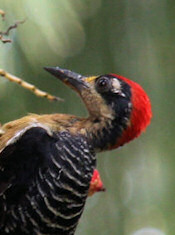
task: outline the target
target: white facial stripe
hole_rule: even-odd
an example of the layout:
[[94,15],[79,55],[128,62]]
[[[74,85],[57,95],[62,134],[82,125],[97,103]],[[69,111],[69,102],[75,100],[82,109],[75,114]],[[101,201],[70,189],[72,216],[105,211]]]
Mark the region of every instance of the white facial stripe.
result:
[[112,90],[114,94],[115,93],[116,93],[123,97],[127,97],[126,96],[122,91],[121,83],[118,81],[118,79],[113,78],[112,84],[113,88]]
[[116,93],[120,93],[121,91],[121,85],[119,81],[117,81],[119,80],[114,78],[112,81],[113,92]]

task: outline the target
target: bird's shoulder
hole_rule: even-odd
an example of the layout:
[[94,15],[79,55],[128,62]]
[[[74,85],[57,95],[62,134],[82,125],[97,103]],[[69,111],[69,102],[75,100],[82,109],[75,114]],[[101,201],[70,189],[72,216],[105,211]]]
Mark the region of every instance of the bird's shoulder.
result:
[[73,125],[78,119],[77,117],[72,115],[58,114],[47,114],[43,115],[31,114],[16,120],[12,121],[11,121],[1,126],[0,131],[0,153],[6,147],[11,144],[14,143],[20,139],[24,134],[25,133],[32,128],[37,127],[39,127],[46,131],[48,135],[52,135],[53,131],[54,132],[60,133],[59,132],[67,130],[73,126]]

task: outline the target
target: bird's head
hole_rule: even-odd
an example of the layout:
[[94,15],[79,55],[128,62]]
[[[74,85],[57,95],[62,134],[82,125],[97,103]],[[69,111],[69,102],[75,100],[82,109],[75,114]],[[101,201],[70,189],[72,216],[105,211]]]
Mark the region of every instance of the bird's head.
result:
[[[101,130],[97,132],[97,137],[104,135],[104,139],[108,144],[107,149],[111,149],[116,148],[126,143],[139,136],[145,129],[148,125],[152,116],[151,107],[150,101],[147,95],[141,86],[135,82],[128,79],[119,75],[113,74],[108,74],[97,76],[83,76],[68,70],[57,67],[46,67],[45,69],[52,74],[58,78],[66,84],[71,87],[77,92],[78,92],[86,106],[90,115],[90,119],[94,122],[94,127],[100,125],[102,126]],[[103,127],[103,121],[105,124]]]

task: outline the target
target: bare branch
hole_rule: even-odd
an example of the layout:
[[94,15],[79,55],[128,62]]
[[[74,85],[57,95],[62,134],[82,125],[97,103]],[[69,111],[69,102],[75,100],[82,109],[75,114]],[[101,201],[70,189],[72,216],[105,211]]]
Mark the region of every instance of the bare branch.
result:
[[2,41],[4,43],[11,43],[13,41],[10,39],[6,39],[2,37],[4,36],[0,35],[0,41]]
[[7,30],[3,32],[4,31],[0,31],[0,41],[2,41],[4,43],[10,43],[13,41],[10,39],[5,39],[4,36],[8,36],[11,30],[17,28],[19,24],[22,24],[26,21],[24,20],[20,21],[18,21],[12,25],[10,26],[9,26]]
[[21,21],[18,21],[12,25],[8,27],[8,29],[4,32],[0,31],[0,35],[9,35],[9,32],[13,29],[17,28],[19,24],[23,24],[25,21],[25,19]]
[[10,81],[16,83],[22,87],[28,90],[29,90],[35,94],[35,95],[46,98],[49,100],[54,101],[62,101],[64,100],[60,98],[55,96],[50,95],[50,94],[39,89],[33,85],[27,82],[26,82],[20,78],[17,77],[1,69],[0,70],[0,76],[4,77]]
[[[33,85],[29,83],[26,82],[20,78],[17,77],[1,69],[0,70],[0,76],[4,77],[10,81],[16,83],[22,87],[26,89],[31,91],[32,92],[36,95],[38,96],[47,98],[49,100],[54,101],[52,100],[58,101],[62,101],[64,100],[60,98],[55,96],[50,95],[50,94],[39,89]],[[26,21],[24,20],[20,21],[18,21],[12,25],[8,27],[9,28],[5,31],[0,31],[0,41],[2,41],[4,43],[10,43],[13,41],[10,39],[5,39],[4,36],[8,36],[11,30],[17,28],[19,24],[22,24]],[[2,17],[4,21],[5,18],[5,13],[4,11],[0,9],[0,14]]]

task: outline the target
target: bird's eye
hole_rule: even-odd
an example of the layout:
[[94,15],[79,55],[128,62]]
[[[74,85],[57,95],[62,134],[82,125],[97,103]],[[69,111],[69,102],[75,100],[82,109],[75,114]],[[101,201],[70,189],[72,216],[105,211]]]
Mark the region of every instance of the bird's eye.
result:
[[105,77],[103,77],[99,78],[96,82],[95,87],[96,85],[96,90],[101,93],[106,92],[108,92],[111,88],[111,80],[109,78]]

